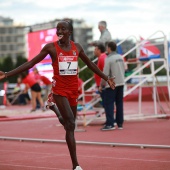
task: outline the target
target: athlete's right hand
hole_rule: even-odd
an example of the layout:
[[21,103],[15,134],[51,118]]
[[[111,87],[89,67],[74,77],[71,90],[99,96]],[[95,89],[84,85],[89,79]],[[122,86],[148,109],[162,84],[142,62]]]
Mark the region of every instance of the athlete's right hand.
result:
[[4,78],[5,78],[5,72],[0,71],[0,80]]

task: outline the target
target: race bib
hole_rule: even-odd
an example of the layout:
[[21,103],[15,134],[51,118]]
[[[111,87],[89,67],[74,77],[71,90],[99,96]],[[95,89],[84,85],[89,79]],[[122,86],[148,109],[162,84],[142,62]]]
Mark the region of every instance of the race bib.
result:
[[78,59],[78,57],[76,56],[58,56],[59,70],[59,74],[62,75],[77,75]]

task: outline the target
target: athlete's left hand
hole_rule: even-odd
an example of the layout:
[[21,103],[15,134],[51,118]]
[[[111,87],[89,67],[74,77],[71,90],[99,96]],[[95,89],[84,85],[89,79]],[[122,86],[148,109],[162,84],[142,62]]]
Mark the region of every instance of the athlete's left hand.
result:
[[107,83],[109,84],[110,88],[112,88],[114,91],[115,87],[115,77],[110,77],[109,79],[108,77]]

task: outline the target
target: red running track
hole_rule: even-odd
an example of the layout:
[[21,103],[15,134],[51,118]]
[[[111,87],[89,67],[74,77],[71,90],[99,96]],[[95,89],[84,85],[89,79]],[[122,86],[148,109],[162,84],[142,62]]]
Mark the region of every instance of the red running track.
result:
[[[94,145],[77,144],[78,161],[84,170],[170,170],[170,149],[166,149],[148,148],[142,149],[139,147],[117,147]],[[52,143],[30,142],[25,141],[23,142],[18,141],[0,140],[0,170],[71,170],[71,162],[66,144],[64,143]],[[87,132],[75,132],[76,141],[110,142],[115,143],[140,144],[163,145],[170,145],[170,119],[150,119],[142,121],[126,121],[123,130],[116,130],[104,132],[99,129],[103,126],[100,124],[94,123],[85,128]],[[21,120],[9,121],[0,121],[0,136],[20,138],[29,138],[44,139],[61,140],[65,140],[65,133],[62,126],[60,126],[56,118],[44,118],[40,119]],[[79,127],[80,129],[84,127]]]

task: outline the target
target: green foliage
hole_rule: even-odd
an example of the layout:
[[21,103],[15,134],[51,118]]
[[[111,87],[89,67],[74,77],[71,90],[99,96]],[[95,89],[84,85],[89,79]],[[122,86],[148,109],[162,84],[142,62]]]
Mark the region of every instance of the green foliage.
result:
[[[160,76],[165,75],[167,74],[167,70],[164,68],[160,70],[156,75],[156,76]],[[155,68],[156,70],[159,66],[160,68],[160,64],[155,64]]]
[[[9,57],[5,57],[2,61],[1,59],[0,66],[0,70],[5,71],[3,72],[8,72],[14,69],[27,61],[27,59],[21,56],[18,56],[16,60],[16,63],[14,63],[14,60],[13,62],[12,57],[8,56]],[[10,83],[16,83],[17,79],[17,75],[15,76],[10,77],[7,79],[3,79],[2,82],[7,81]]]
[[25,57],[19,56],[18,55],[17,60],[15,66],[16,67],[20,66],[21,65],[26,62],[27,62],[27,59]]
[[7,58],[6,56],[2,62],[2,66],[1,70],[5,72],[7,72],[13,69],[14,68],[14,64],[12,59],[9,55]]
[[[129,72],[133,71],[133,68],[134,70],[137,66],[137,64],[128,64],[128,70]],[[132,54],[128,54],[125,58],[126,60],[131,59],[135,59],[136,57],[136,56]]]
[[[2,67],[1,70],[5,72],[6,72],[10,71],[14,69],[14,64],[12,59],[9,55],[8,57],[5,57],[2,63]],[[10,83],[12,83],[16,82],[16,77],[9,77],[7,81]],[[6,81],[5,79],[4,81]]]
[[[84,82],[95,75],[94,74],[89,68],[87,68],[85,69],[79,73],[79,76]],[[90,81],[85,87],[85,89],[87,89],[92,86],[93,83],[94,85],[94,80]],[[79,68],[81,68],[85,66],[84,62],[80,59],[79,60]]]
[[[156,75],[157,76],[163,76],[167,74],[167,72],[165,68],[161,69]],[[151,74],[151,68],[149,67],[147,68],[145,68],[143,72],[145,74]],[[159,63],[155,64],[154,63],[155,70],[159,68],[162,64],[157,64]]]

